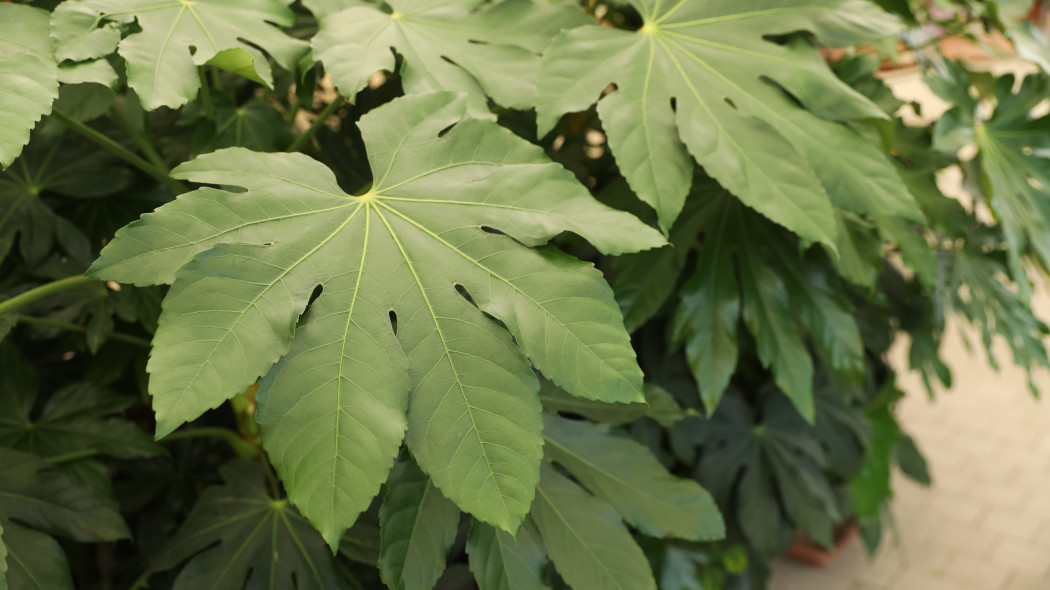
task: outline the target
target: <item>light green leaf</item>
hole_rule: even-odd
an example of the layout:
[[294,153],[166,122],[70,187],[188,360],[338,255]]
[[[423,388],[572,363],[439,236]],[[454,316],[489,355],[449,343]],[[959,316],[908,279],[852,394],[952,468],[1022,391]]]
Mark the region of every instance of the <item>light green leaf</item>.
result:
[[529,518],[536,526],[550,557],[559,573],[574,590],[656,590],[656,585],[646,557],[622,522],[620,516],[611,506],[587,493],[572,482],[556,472],[552,466],[544,464],[540,482]]
[[57,541],[46,534],[29,529],[9,520],[1,519],[3,538],[0,542],[0,548],[7,544],[6,567],[6,577],[4,573],[3,552],[0,550],[0,590],[73,590],[74,586],[65,553]]
[[29,140],[30,131],[43,115],[50,113],[53,102],[58,95],[57,66],[48,35],[50,14],[45,10],[17,4],[0,4],[0,28],[4,33],[0,40],[0,98],[0,168],[5,168],[12,163]]
[[283,67],[293,71],[299,59],[307,50],[307,43],[285,35],[276,26],[290,27],[295,21],[294,13],[283,1],[273,0],[254,2],[219,0],[198,0],[191,2],[167,2],[163,0],[84,0],[85,7],[102,12],[107,19],[136,20],[142,31],[126,38],[120,43],[119,53],[128,63],[128,82],[148,109],[155,109],[161,106],[178,107],[193,99],[201,86],[195,66],[203,65],[225,50],[239,50],[252,58],[256,79],[269,86],[273,83],[268,59],[255,47],[261,47]]
[[446,499],[413,460],[409,459],[398,463],[391,472],[387,495],[380,510],[381,551],[378,565],[383,582],[392,590],[431,590],[445,569],[447,554],[457,534],[460,512],[454,503]]
[[531,523],[525,523],[515,539],[508,533],[477,521],[473,521],[467,541],[466,550],[469,557],[469,565],[480,590],[545,590],[549,587],[542,579],[547,560],[547,556],[538,534]]
[[[596,101],[615,160],[634,191],[657,210],[662,228],[669,229],[681,209],[690,184],[690,155],[735,196],[767,217],[808,239],[834,245],[831,202],[850,208],[918,218],[920,214],[886,159],[853,130],[836,122],[868,118],[886,119],[884,111],[836,78],[814,47],[802,40],[779,46],[765,37],[811,30],[823,44],[842,46],[894,33],[899,26],[896,20],[863,0],[765,0],[743,4],[631,0],[645,24],[636,33],[586,25],[562,33],[544,53],[537,110],[541,135],[552,128],[561,114],[583,110]],[[845,161],[838,148],[844,143],[864,153]],[[859,174],[853,165],[860,162],[866,171],[882,170],[882,178]],[[609,83],[616,83],[616,91],[598,100]],[[801,105],[785,95],[786,89]]]
[[[376,180],[371,191],[358,197],[342,192],[329,169],[305,156],[230,149],[203,156],[176,169],[174,175],[191,181],[244,187],[244,193],[205,188],[183,196],[119,232],[89,272],[98,277],[141,284],[175,282],[165,301],[149,366],[159,436],[223,402],[269,371],[259,394],[264,443],[296,506],[332,540],[367,506],[398,450],[404,425],[403,405],[409,393],[407,442],[419,464],[448,498],[481,520],[514,532],[532,501],[542,447],[538,389],[529,361],[560,386],[581,397],[622,402],[642,400],[642,377],[610,289],[596,269],[551,248],[532,249],[564,230],[576,232],[604,252],[615,253],[660,245],[659,235],[630,216],[597,203],[569,172],[547,160],[542,151],[491,122],[465,118],[465,98],[441,93],[401,98],[363,117],[360,125]],[[295,323],[318,285],[322,290],[297,328]],[[507,330],[483,315],[498,317]]]
[[58,78],[62,84],[81,84],[90,83],[104,86],[112,90],[116,85],[118,81],[117,73],[106,60],[94,60],[72,64],[64,64],[59,67]]
[[471,113],[475,115],[489,114],[486,95],[505,107],[528,109],[535,104],[538,55],[561,29],[588,22],[586,16],[576,7],[544,5],[524,0],[507,0],[482,8],[477,0],[389,0],[391,12],[384,12],[373,6],[357,5],[323,17],[320,31],[313,41],[314,52],[343,94],[351,97],[365,87],[374,73],[380,70],[395,71],[394,48],[404,61],[399,71],[404,92],[413,94],[444,90],[467,93]]
[[100,59],[109,55],[117,49],[121,34],[116,23],[107,23],[99,28],[102,17],[101,13],[79,0],[68,0],[58,5],[51,14],[50,25],[50,36],[53,44],[55,55],[58,61],[79,61]]
[[720,514],[709,494],[694,481],[673,476],[644,446],[604,425],[569,420],[547,415],[544,419],[545,450],[547,457],[566,468],[582,485],[609,503],[633,526],[648,535],[656,537],[674,537],[697,541],[722,539],[726,532]]
[[278,588],[317,589],[327,590],[347,587],[337,572],[334,560],[323,540],[287,501],[271,498],[266,491],[265,476],[257,464],[235,459],[218,470],[225,483],[209,487],[202,493],[185,521],[150,567],[156,572],[170,569],[189,559],[175,580],[174,590],[214,590],[232,588],[258,590]]

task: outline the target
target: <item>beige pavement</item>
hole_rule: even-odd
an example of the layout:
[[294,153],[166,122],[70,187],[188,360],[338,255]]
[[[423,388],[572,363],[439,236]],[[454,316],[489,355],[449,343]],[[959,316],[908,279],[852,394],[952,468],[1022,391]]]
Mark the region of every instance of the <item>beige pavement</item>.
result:
[[[888,535],[879,554],[869,561],[859,539],[852,540],[836,562],[820,569],[784,561],[776,562],[770,590],[1050,590],[1050,399],[1036,400],[1028,393],[1024,372],[1012,366],[1005,343],[995,345],[1002,370],[997,372],[987,365],[978,335],[956,322],[946,335],[943,355],[955,375],[954,390],[940,393],[932,403],[927,397],[917,375],[901,370],[900,387],[909,394],[900,407],[900,421],[917,441],[929,461],[935,485],[927,490],[899,476],[895,481],[896,498],[892,506],[897,531]],[[927,99],[917,76],[906,74],[890,82],[900,97]],[[1050,319],[1050,283],[1044,281],[1035,304],[1039,317]],[[891,356],[894,367],[906,366],[906,349],[900,341]],[[1050,375],[1043,373],[1036,377],[1045,398],[1050,396]],[[948,192],[955,180],[950,173],[942,179]],[[976,349],[968,350],[960,334],[966,334]]]

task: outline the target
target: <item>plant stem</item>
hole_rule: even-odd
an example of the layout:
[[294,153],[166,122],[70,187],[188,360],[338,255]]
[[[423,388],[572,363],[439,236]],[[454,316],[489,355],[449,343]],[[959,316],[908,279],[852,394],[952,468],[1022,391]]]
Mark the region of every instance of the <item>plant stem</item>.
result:
[[166,164],[152,145],[145,136],[136,132],[116,106],[112,106],[109,111],[111,117],[126,134],[134,141],[136,145],[157,170],[162,171],[167,175],[169,171]]
[[210,91],[210,83],[203,67],[198,68],[201,91],[201,98],[203,106],[209,118],[214,119],[215,113]]
[[[19,323],[55,328],[78,333],[86,333],[87,329],[83,326],[79,325],[46,318],[41,318],[20,314],[15,314]],[[118,333],[113,333],[108,336],[109,339],[135,345],[146,349],[150,349],[150,342],[146,339],[126,334]]]
[[99,285],[98,281],[86,277],[82,275],[76,275],[44,284],[22,293],[4,301],[0,302],[0,315],[14,312],[24,306],[57,293],[90,284]]
[[49,464],[57,465],[95,456],[99,454],[99,450],[94,448],[87,448],[52,456],[45,459]]
[[72,118],[58,109],[52,109],[52,116],[70,128],[141,170],[167,186],[178,195],[188,190],[183,184],[169,176],[165,171],[157,169],[154,165],[135,154],[110,138],[83,123]]
[[313,123],[307,131],[295,138],[285,151],[290,152],[298,151],[305,143],[313,137],[313,136],[325,122],[343,103],[345,99],[342,95],[337,95],[337,97],[321,111]]
[[142,588],[148,588],[148,580],[151,576],[153,572],[150,568],[147,568],[132,584],[129,588],[129,590],[138,590]]
[[199,427],[176,431],[162,438],[159,442],[168,442],[176,440],[192,438],[203,438],[208,437],[221,439],[229,444],[238,455],[243,458],[252,458],[258,454],[258,449],[240,437],[232,431],[224,428],[214,427]]

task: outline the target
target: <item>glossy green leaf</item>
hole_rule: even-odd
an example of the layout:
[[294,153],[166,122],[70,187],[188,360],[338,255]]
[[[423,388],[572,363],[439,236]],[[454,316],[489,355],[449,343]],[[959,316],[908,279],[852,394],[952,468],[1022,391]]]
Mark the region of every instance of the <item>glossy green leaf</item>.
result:
[[627,522],[645,534],[656,537],[674,537],[697,541],[723,539],[725,531],[721,516],[709,494],[694,481],[673,476],[644,446],[604,425],[547,416],[544,420],[545,452],[550,459],[566,468],[584,487],[613,506]]
[[4,551],[0,550],[0,590],[73,590],[74,586],[65,552],[56,540],[46,534],[26,528],[14,522],[0,518],[3,536],[0,540],[0,548],[7,544],[6,559],[6,576],[4,572]]
[[[363,117],[360,124],[376,179],[371,191],[358,197],[343,193],[325,166],[298,154],[257,154],[236,148],[205,155],[176,169],[174,175],[193,181],[245,187],[246,193],[205,188],[183,196],[118,233],[91,270],[94,276],[141,284],[175,282],[165,301],[150,363],[151,388],[160,436],[243,390],[265,373],[258,400],[265,445],[294,502],[332,544],[374,497],[400,446],[408,403],[408,443],[418,463],[445,495],[479,519],[513,532],[531,504],[541,452],[538,388],[528,361],[575,396],[625,403],[641,399],[641,375],[611,291],[594,268],[551,248],[533,249],[563,230],[575,231],[603,251],[615,253],[660,245],[659,235],[630,216],[600,205],[561,167],[548,161],[540,150],[490,122],[465,118],[465,99],[444,93],[400,99]],[[323,289],[297,327],[295,323],[318,285]],[[481,312],[500,319],[508,332]]]
[[[740,4],[630,0],[645,24],[636,33],[595,26],[582,26],[562,33],[544,53],[538,107],[540,134],[550,130],[563,113],[583,110],[596,101],[613,155],[635,193],[657,210],[662,228],[669,229],[681,209],[692,178],[691,160],[695,158],[713,178],[751,207],[807,239],[833,245],[835,236],[831,203],[866,212],[920,216],[888,161],[854,131],[833,121],[887,117],[876,105],[838,80],[815,49],[804,40],[778,46],[763,37],[809,30],[827,45],[848,45],[891,34],[898,26],[893,18],[861,0],[765,1]],[[609,83],[616,83],[616,91],[598,100]],[[880,175],[858,174],[857,165]],[[784,90],[793,95],[802,105],[794,103]]]
[[47,11],[23,5],[9,4],[0,4],[0,28],[4,33],[0,40],[0,87],[3,91],[0,95],[0,168],[5,168],[12,163],[29,140],[30,131],[43,115],[50,113],[53,102],[58,94],[57,65],[48,35],[50,15]]
[[311,526],[286,500],[274,499],[267,493],[264,474],[257,464],[236,460],[219,469],[225,483],[207,488],[177,532],[151,565],[154,572],[170,569],[187,560],[175,580],[175,590],[241,588],[248,590],[286,588],[330,590],[348,587],[337,572],[334,560],[324,541]]
[[460,512],[454,503],[446,499],[412,460],[408,459],[398,463],[391,472],[387,493],[380,511],[380,524],[381,544],[379,567],[383,582],[392,590],[430,590],[445,570],[447,555],[458,530]]
[[405,93],[413,94],[443,90],[467,93],[470,112],[476,115],[488,114],[487,96],[505,107],[527,109],[534,106],[539,54],[561,29],[584,23],[588,20],[579,8],[534,3],[529,0],[507,0],[483,8],[477,0],[390,0],[391,13],[362,3],[322,18],[320,31],[313,41],[314,52],[343,94],[352,96],[365,87],[374,73],[380,70],[395,71],[395,51],[405,60],[398,70]]
[[58,5],[51,13],[50,26],[50,35],[54,48],[55,56],[58,61],[76,61],[93,60],[106,57],[116,51],[121,35],[120,30],[116,23],[107,23],[100,27],[101,14],[80,0],[68,0]]
[[479,590],[546,590],[548,586],[543,579],[544,570],[547,563],[547,556],[538,534],[531,523],[524,523],[516,538],[506,532],[477,521],[473,521],[467,541],[466,550],[469,557],[469,566],[477,582]]
[[536,526],[550,557],[559,573],[574,590],[656,590],[656,585],[646,557],[638,546],[614,509],[603,501],[592,496],[560,474],[551,466],[545,464],[542,469],[541,481],[529,517]]
[[268,59],[256,47],[261,47],[285,69],[294,70],[299,59],[307,50],[307,44],[284,34],[276,26],[291,26],[295,20],[293,11],[281,0],[266,0],[259,2],[230,2],[226,0],[198,0],[191,2],[166,2],[162,0],[84,0],[84,6],[102,13],[105,17],[122,21],[135,20],[142,31],[131,35],[120,42],[119,53],[127,62],[129,85],[139,96],[146,108],[155,109],[161,106],[178,107],[193,99],[201,88],[196,66],[204,65],[221,52],[234,50],[250,59],[257,78],[269,86],[273,81]]

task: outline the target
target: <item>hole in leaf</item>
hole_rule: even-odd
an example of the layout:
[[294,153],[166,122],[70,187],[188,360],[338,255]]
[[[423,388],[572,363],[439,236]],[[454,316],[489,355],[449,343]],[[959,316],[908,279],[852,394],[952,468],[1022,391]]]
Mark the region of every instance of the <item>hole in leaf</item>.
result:
[[439,130],[438,137],[440,138],[444,137],[446,135],[455,127],[457,123],[453,123],[440,131]]
[[479,226],[479,229],[486,233],[498,235],[506,235],[502,231],[488,226]]
[[724,101],[731,107],[735,110],[738,110],[738,108],[734,102],[729,98],[728,97],[724,97]]
[[671,97],[670,100],[670,106],[673,112],[677,112],[677,98],[675,97]]
[[311,294],[310,298],[308,302],[308,306],[313,304],[316,299],[320,296],[323,291],[323,285],[319,284],[313,290]]
[[478,307],[476,303],[470,294],[463,285],[456,283],[454,287],[458,294],[475,307]]
[[389,320],[393,331],[396,336],[398,327],[398,320],[397,315],[395,311],[391,309],[388,314]]

